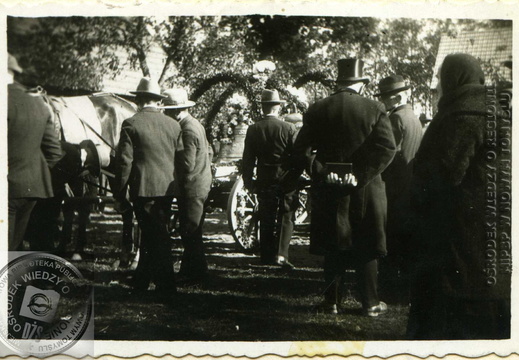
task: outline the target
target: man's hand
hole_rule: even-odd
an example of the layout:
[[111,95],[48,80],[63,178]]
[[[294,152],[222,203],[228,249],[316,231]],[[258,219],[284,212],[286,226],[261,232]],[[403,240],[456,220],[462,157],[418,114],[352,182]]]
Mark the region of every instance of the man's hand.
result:
[[328,174],[326,179],[326,183],[331,184],[335,184],[349,186],[353,187],[357,186],[357,181],[356,177],[352,174],[351,173],[345,174],[344,178],[340,178],[338,174],[332,172]]

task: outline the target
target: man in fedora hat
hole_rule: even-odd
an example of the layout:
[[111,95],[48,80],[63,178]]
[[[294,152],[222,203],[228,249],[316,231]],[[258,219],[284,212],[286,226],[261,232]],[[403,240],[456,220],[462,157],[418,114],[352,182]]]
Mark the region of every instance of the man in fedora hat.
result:
[[306,167],[312,178],[312,196],[311,253],[324,255],[325,299],[320,310],[336,314],[342,298],[342,290],[346,268],[353,265],[356,270],[364,313],[368,316],[376,316],[387,311],[387,305],[379,300],[377,288],[378,258],[386,254],[385,238],[386,198],[384,184],[380,175],[392,160],[396,148],[390,122],[381,103],[360,96],[369,79],[363,76],[363,61],[356,59],[343,59],[338,61],[337,89],[335,93],[311,105],[304,116],[303,126],[299,133],[294,146],[293,166],[300,173]]
[[158,102],[163,99],[158,83],[148,78],[143,78],[134,92],[139,110],[135,115],[123,122],[115,160],[116,189],[114,191],[114,197],[124,203],[129,186],[129,194],[141,231],[140,257],[133,281],[133,286],[136,291],[146,291],[151,280],[156,284],[156,291],[162,294],[172,294],[176,292],[170,238],[167,226],[171,215],[171,207],[174,191],[173,186],[176,172],[175,163],[177,153],[182,150],[181,130],[179,124],[158,109]]
[[[285,101],[280,99],[277,90],[267,90],[262,91],[261,100],[262,111],[265,116],[247,129],[243,157],[243,180],[247,190],[258,193],[259,207],[260,235],[260,250],[262,263],[272,265],[276,264],[288,268],[293,268],[292,264],[288,261],[287,252],[292,235],[294,219],[293,199],[295,191],[284,194],[280,185],[280,179],[283,174],[283,165],[287,160],[293,147],[293,141],[296,130],[294,125],[283,121],[278,117],[281,106]],[[257,168],[256,181],[253,183],[253,175],[255,166]]]
[[50,111],[39,96],[31,96],[24,86],[15,81],[14,76],[23,72],[14,56],[8,53],[8,165],[8,247],[9,251],[23,250],[23,239],[31,213],[38,199],[50,198],[54,196],[50,170],[62,157],[62,150],[57,136],[55,132]]
[[205,203],[211,187],[212,179],[211,167],[212,149],[207,139],[205,129],[196,118],[190,115],[188,109],[195,105],[195,102],[188,100],[187,92],[183,89],[178,88],[166,90],[163,94],[165,97],[162,108],[165,109],[165,113],[177,121],[182,130],[183,151],[179,153],[177,163],[178,177],[176,181],[180,231],[184,250],[182,257],[181,266],[179,275],[188,283],[200,283],[207,277],[207,264],[203,241],[203,226],[205,215]]
[[412,168],[413,160],[421,142],[422,134],[422,125],[408,102],[410,87],[401,75],[390,75],[379,82],[379,91],[376,95],[384,104],[391,123],[397,149],[395,156],[392,162],[386,169],[382,175],[385,182],[388,205],[387,232],[387,239],[388,255],[384,260],[384,269],[381,273],[387,277],[389,285],[395,285],[393,281],[405,280],[406,260],[410,244],[411,235],[410,186],[413,172]]

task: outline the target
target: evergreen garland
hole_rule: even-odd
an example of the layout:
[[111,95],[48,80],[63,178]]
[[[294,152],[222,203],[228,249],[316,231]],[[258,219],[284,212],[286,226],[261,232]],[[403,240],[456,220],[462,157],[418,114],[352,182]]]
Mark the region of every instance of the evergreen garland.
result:
[[[197,101],[208,91],[214,86],[225,83],[230,83],[226,90],[221,93],[218,98],[210,108],[205,117],[205,126],[209,141],[213,142],[214,138],[212,133],[212,129],[217,116],[228,99],[237,91],[241,90],[249,102],[251,107],[250,112],[251,120],[256,121],[261,118],[261,108],[259,100],[259,95],[264,88],[260,88],[261,82],[253,76],[245,76],[228,72],[224,72],[203,80],[190,97],[193,101]],[[302,113],[306,111],[306,104],[302,102],[295,96],[291,94],[276,76],[272,76],[265,82],[265,88],[277,90],[282,98],[295,105],[298,112]],[[300,77],[293,86],[298,88],[310,82],[320,83],[326,87],[333,88],[334,81],[329,79],[326,73],[318,71],[319,72],[309,72]]]
[[208,112],[205,119],[206,133],[211,144],[214,139],[212,132],[213,123],[218,113],[229,98],[233,95],[237,88],[236,84],[231,84],[218,98]]

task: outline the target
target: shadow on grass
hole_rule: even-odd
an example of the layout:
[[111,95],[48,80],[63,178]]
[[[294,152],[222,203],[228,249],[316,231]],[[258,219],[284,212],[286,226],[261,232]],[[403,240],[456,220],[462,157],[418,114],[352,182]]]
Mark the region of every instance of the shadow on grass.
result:
[[[133,300],[129,302],[124,291],[108,288],[96,288],[96,301],[105,305],[96,307],[96,339],[129,340],[150,340],[239,341],[304,341],[361,340],[369,338],[385,339],[389,338],[387,331],[377,332],[388,327],[395,329],[393,318],[366,319],[359,317],[357,313],[334,315],[315,315],[308,306],[290,304],[284,301],[267,297],[256,297],[222,294],[181,291],[179,295],[165,302],[156,300],[150,297]],[[126,304],[115,311],[110,303],[116,301]]]
[[[277,267],[261,265],[259,259],[252,254],[239,252],[234,241],[228,232],[224,213],[209,215],[215,218],[206,224],[205,241],[210,277],[202,286],[178,286],[179,294],[169,299],[159,299],[152,291],[138,295],[130,293],[129,283],[132,273],[128,268],[117,268],[113,266],[120,255],[119,247],[121,234],[108,225],[103,227],[106,231],[103,236],[96,236],[90,250],[92,255],[77,264],[86,277],[93,279],[95,290],[95,338],[101,340],[265,341],[326,341],[403,339],[407,317],[407,306],[391,306],[387,315],[371,319],[362,316],[360,305],[355,299],[355,277],[353,272],[348,273],[346,282],[347,294],[342,313],[338,315],[318,314],[315,307],[322,299],[324,287],[321,257],[312,256],[308,252],[308,224],[297,225],[290,251],[290,260],[297,268],[288,272]],[[177,271],[182,250],[181,240],[175,237],[172,241],[172,253],[175,259]],[[390,286],[388,290],[399,290]],[[121,225],[113,225],[119,230]]]

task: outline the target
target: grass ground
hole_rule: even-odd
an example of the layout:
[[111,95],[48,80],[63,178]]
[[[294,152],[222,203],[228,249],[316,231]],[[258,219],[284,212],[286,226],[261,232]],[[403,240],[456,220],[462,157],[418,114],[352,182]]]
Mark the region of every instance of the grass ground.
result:
[[[129,293],[130,269],[118,268],[116,261],[119,257],[120,223],[112,218],[104,216],[94,218],[89,230],[91,258],[75,264],[83,272],[93,272],[95,297],[95,339],[104,340],[186,340],[209,341],[288,341],[391,340],[404,338],[408,309],[404,301],[395,299],[382,289],[381,296],[389,305],[389,313],[377,318],[362,317],[360,304],[356,299],[354,283],[354,273],[348,273],[347,286],[348,292],[343,304],[343,312],[338,315],[318,314],[315,307],[322,299],[324,284],[322,280],[321,258],[308,254],[307,224],[297,227],[290,251],[290,259],[297,268],[288,272],[272,266],[261,265],[257,257],[237,251],[233,239],[228,233],[225,217],[221,212],[209,215],[205,227],[205,240],[211,276],[203,286],[179,287],[179,295],[166,301],[158,301],[152,295],[136,296]],[[177,260],[181,254],[180,239],[173,239],[173,250]]]

